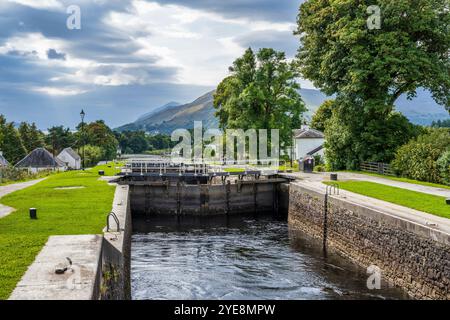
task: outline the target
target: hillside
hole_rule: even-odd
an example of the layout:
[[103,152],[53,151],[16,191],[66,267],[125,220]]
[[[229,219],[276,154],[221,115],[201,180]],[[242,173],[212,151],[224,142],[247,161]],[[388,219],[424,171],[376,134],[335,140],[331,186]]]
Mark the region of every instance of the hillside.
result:
[[[156,109],[142,116],[132,123],[120,127],[115,130],[120,131],[131,131],[142,130],[153,133],[170,133],[174,130],[180,128],[193,128],[193,121],[202,121],[205,128],[217,127],[218,122],[214,115],[213,100],[213,90],[190,103],[181,105],[177,103],[172,102]],[[446,119],[450,117],[443,107],[436,104],[432,99],[428,92],[422,90],[418,90],[418,95],[414,100],[410,101],[403,97],[400,98],[397,103],[397,110],[403,113],[408,119],[414,123],[424,125],[429,125],[433,120]],[[305,116],[308,120],[327,97],[322,92],[313,89],[301,89],[300,92],[308,110]]]
[[193,121],[203,121],[203,125],[206,127],[217,127],[217,121],[214,116],[213,99],[213,95],[214,91],[211,91],[190,103],[182,105],[171,105],[164,108],[162,107],[156,112],[152,112],[145,116],[141,117],[133,123],[125,125],[116,129],[118,131],[129,131],[142,130],[154,133],[170,133],[174,130],[180,128],[193,128]]

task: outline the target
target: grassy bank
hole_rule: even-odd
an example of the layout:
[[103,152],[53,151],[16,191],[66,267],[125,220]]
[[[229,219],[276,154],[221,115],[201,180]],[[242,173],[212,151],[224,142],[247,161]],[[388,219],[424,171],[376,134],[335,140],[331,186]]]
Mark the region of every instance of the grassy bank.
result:
[[432,187],[447,189],[450,189],[450,186],[441,184],[434,183],[415,180],[407,178],[392,176],[385,175],[374,173],[358,171],[343,171],[346,172],[361,174],[377,177],[391,180],[396,181],[415,184]]
[[[2,255],[0,255],[0,299],[7,299],[16,285],[45,243],[50,235],[100,234],[104,226],[106,215],[111,208],[115,188],[98,179],[97,167],[89,171],[76,171],[57,174],[51,176],[42,182],[26,189],[18,191],[4,197],[0,200],[2,204],[18,209],[13,213],[0,220],[0,248],[2,248]],[[35,207],[38,211],[38,220],[29,220],[29,207]],[[60,189],[65,187],[84,187],[79,189]]]
[[[428,194],[380,184],[366,181],[344,181],[338,183],[341,189],[389,202],[410,208],[429,213],[446,218],[450,218],[450,206],[445,203],[445,198]],[[331,182],[327,182],[328,185]]]

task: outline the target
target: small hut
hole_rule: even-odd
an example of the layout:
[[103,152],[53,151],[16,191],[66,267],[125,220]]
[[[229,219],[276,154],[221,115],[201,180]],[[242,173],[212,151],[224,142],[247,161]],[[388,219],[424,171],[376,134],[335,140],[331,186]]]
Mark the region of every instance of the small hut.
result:
[[24,169],[28,169],[31,173],[36,173],[40,171],[52,170],[61,171],[66,171],[66,164],[62,161],[52,155],[50,152],[43,148],[37,148],[20,161],[14,166],[17,168]]

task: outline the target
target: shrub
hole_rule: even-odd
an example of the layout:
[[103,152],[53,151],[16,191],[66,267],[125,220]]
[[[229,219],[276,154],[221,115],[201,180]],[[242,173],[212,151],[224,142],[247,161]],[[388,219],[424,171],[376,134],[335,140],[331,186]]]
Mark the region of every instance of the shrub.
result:
[[322,165],[317,165],[314,167],[314,171],[319,172],[326,172],[327,170],[325,165],[321,164]]
[[450,147],[450,130],[446,129],[430,129],[427,133],[420,135],[417,139],[413,139],[409,142],[398,149],[394,161],[392,162],[392,166],[395,172],[399,175],[418,180],[438,183],[442,183],[443,181],[442,171],[438,165],[438,160]]
[[438,158],[437,165],[439,169],[442,180],[445,184],[450,185],[450,150],[446,151],[439,159]]
[[52,170],[49,170],[41,171],[37,173],[32,173],[25,169],[19,169],[9,166],[7,167],[2,167],[0,170],[0,183],[18,182],[26,180],[29,180],[41,178],[45,177],[53,173]]
[[84,150],[85,154],[85,166],[89,167],[94,166],[100,161],[102,160],[103,152],[102,148],[96,146],[90,145],[86,145]]

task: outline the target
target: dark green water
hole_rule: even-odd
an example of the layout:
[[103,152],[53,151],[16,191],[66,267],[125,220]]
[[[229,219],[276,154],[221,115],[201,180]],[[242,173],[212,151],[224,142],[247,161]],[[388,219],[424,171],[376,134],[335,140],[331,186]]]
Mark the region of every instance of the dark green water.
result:
[[256,219],[251,218],[217,218],[197,219],[155,218],[149,221],[133,221],[135,232],[132,241],[132,299],[302,299],[402,299],[406,297],[401,290],[390,288],[383,282],[381,290],[369,290],[366,283],[368,276],[365,271],[344,259],[332,254],[324,256],[320,244],[298,233],[289,232],[287,223],[269,218]]

